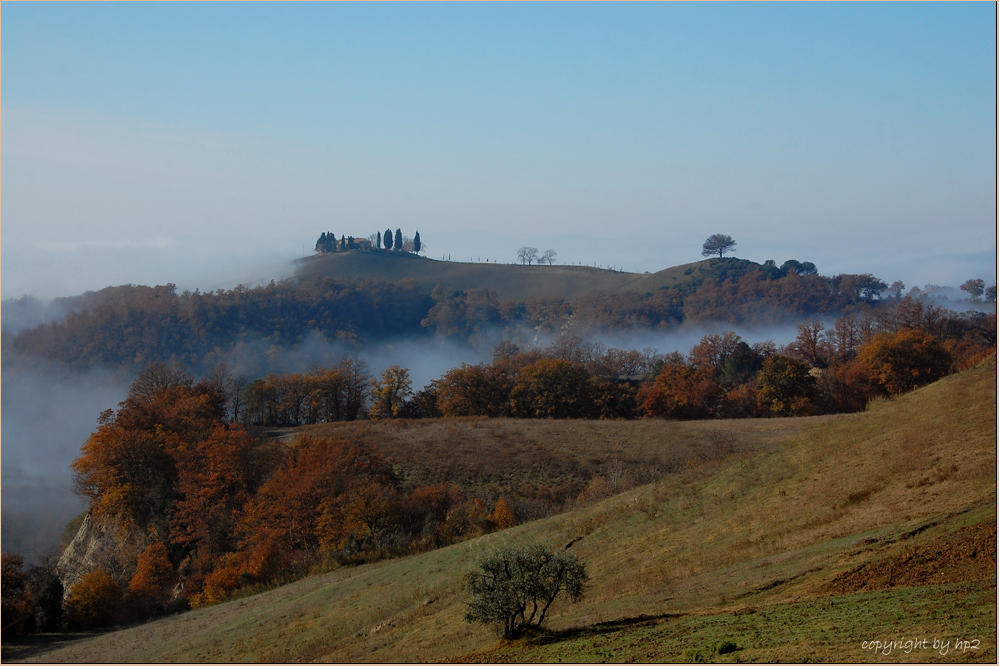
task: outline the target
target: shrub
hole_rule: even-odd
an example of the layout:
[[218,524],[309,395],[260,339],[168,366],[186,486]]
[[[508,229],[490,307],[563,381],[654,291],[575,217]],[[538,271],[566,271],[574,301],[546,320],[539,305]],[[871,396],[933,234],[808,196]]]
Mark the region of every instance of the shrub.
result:
[[574,602],[582,598],[587,577],[585,566],[576,556],[565,551],[553,552],[549,546],[535,544],[516,549],[508,548],[486,556],[478,564],[480,570],[469,574],[467,585],[472,597],[467,603],[465,621],[500,625],[505,636],[515,636],[528,626],[541,627],[553,602],[563,592]]
[[120,608],[122,597],[121,590],[108,572],[99,569],[85,574],[70,590],[64,606],[67,618],[71,624],[86,627],[98,627],[110,625],[117,615]]
[[12,635],[21,635],[29,632],[33,624],[32,610],[27,590],[28,576],[23,570],[24,558],[20,554],[5,552],[2,555],[2,606],[2,632],[3,636]]
[[731,653],[736,651],[738,647],[734,642],[728,641],[723,641],[718,645],[717,652],[720,655]]

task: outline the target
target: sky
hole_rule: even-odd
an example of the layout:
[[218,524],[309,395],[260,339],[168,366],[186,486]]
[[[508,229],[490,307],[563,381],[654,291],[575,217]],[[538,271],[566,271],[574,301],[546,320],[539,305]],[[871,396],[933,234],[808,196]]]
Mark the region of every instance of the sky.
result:
[[556,249],[559,263],[584,263],[642,272],[699,260],[703,239],[718,232],[734,237],[741,258],[812,261],[823,274],[870,272],[891,283],[957,285],[970,277],[996,281],[996,15],[994,3],[2,3],[0,63],[2,297],[58,297],[118,284],[176,284],[182,289],[216,289],[286,276],[323,231],[362,237],[387,228],[420,233],[429,257],[514,262],[520,245]]

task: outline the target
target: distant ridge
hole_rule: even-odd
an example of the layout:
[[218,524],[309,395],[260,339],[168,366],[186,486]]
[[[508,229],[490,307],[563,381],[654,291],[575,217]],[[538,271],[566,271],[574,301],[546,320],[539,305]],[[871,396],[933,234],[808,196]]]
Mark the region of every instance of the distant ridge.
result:
[[402,252],[353,252],[314,255],[297,261],[296,277],[303,279],[320,276],[344,279],[379,278],[394,282],[410,278],[421,284],[428,293],[436,286],[461,290],[484,288],[494,290],[500,300],[521,300],[534,297],[558,297],[574,299],[595,291],[610,294],[621,292],[651,293],[659,289],[684,284],[695,286],[708,277],[737,276],[760,267],[755,262],[735,258],[709,259],[665,269],[652,274],[629,273],[585,266],[557,265],[529,265],[452,262],[440,261]]

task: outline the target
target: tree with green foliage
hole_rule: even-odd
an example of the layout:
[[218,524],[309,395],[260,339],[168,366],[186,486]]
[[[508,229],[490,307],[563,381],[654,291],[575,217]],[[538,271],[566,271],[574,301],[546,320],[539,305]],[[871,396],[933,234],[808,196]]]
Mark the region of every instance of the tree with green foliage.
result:
[[383,238],[384,248],[387,250],[391,250],[393,247],[393,235],[390,229],[386,229]]
[[779,354],[766,358],[758,381],[759,387],[757,398],[759,406],[767,410],[774,416],[789,416],[806,415],[813,409],[814,401],[817,396],[817,381],[810,373],[808,364]]
[[592,414],[593,408],[593,387],[590,376],[584,366],[565,359],[543,358],[523,368],[518,374],[510,394],[512,410],[516,415],[529,418],[583,418]]
[[41,632],[50,632],[58,630],[62,622],[64,588],[58,576],[53,562],[46,561],[29,569],[29,583],[28,587],[34,616],[35,630]]
[[582,599],[587,578],[585,565],[575,555],[563,550],[555,553],[549,546],[537,544],[518,548],[507,548],[485,556],[478,564],[478,570],[468,575],[467,588],[472,596],[466,603],[465,621],[500,625],[505,636],[515,636],[530,626],[540,627],[547,618],[548,612],[557,597],[564,593],[572,602]]
[[720,234],[713,234],[703,243],[702,252],[702,256],[711,256],[718,253],[719,259],[723,257],[724,253],[735,249],[736,243],[731,236]]
[[422,246],[420,235],[418,231],[416,231],[413,241],[413,249],[414,253],[420,253]]
[[404,243],[402,234],[401,229],[397,229],[395,233],[394,246],[397,251],[402,251]]

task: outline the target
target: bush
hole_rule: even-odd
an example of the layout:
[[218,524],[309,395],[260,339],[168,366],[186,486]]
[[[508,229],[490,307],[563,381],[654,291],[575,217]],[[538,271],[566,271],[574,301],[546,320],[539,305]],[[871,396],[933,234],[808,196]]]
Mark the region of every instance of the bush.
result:
[[84,575],[70,590],[64,606],[68,621],[72,624],[84,627],[98,627],[110,625],[117,616],[122,600],[121,590],[108,572],[101,570],[95,570]]
[[581,600],[587,578],[585,566],[576,556],[565,551],[553,552],[549,546],[531,545],[516,549],[510,548],[485,556],[478,564],[480,571],[469,574],[467,586],[473,597],[467,603],[465,622],[478,622],[502,626],[504,636],[515,636],[529,626],[541,627],[553,602],[563,592],[573,601]]
[[734,652],[739,648],[734,642],[728,641],[723,641],[718,645],[717,652],[720,655],[722,655]]

